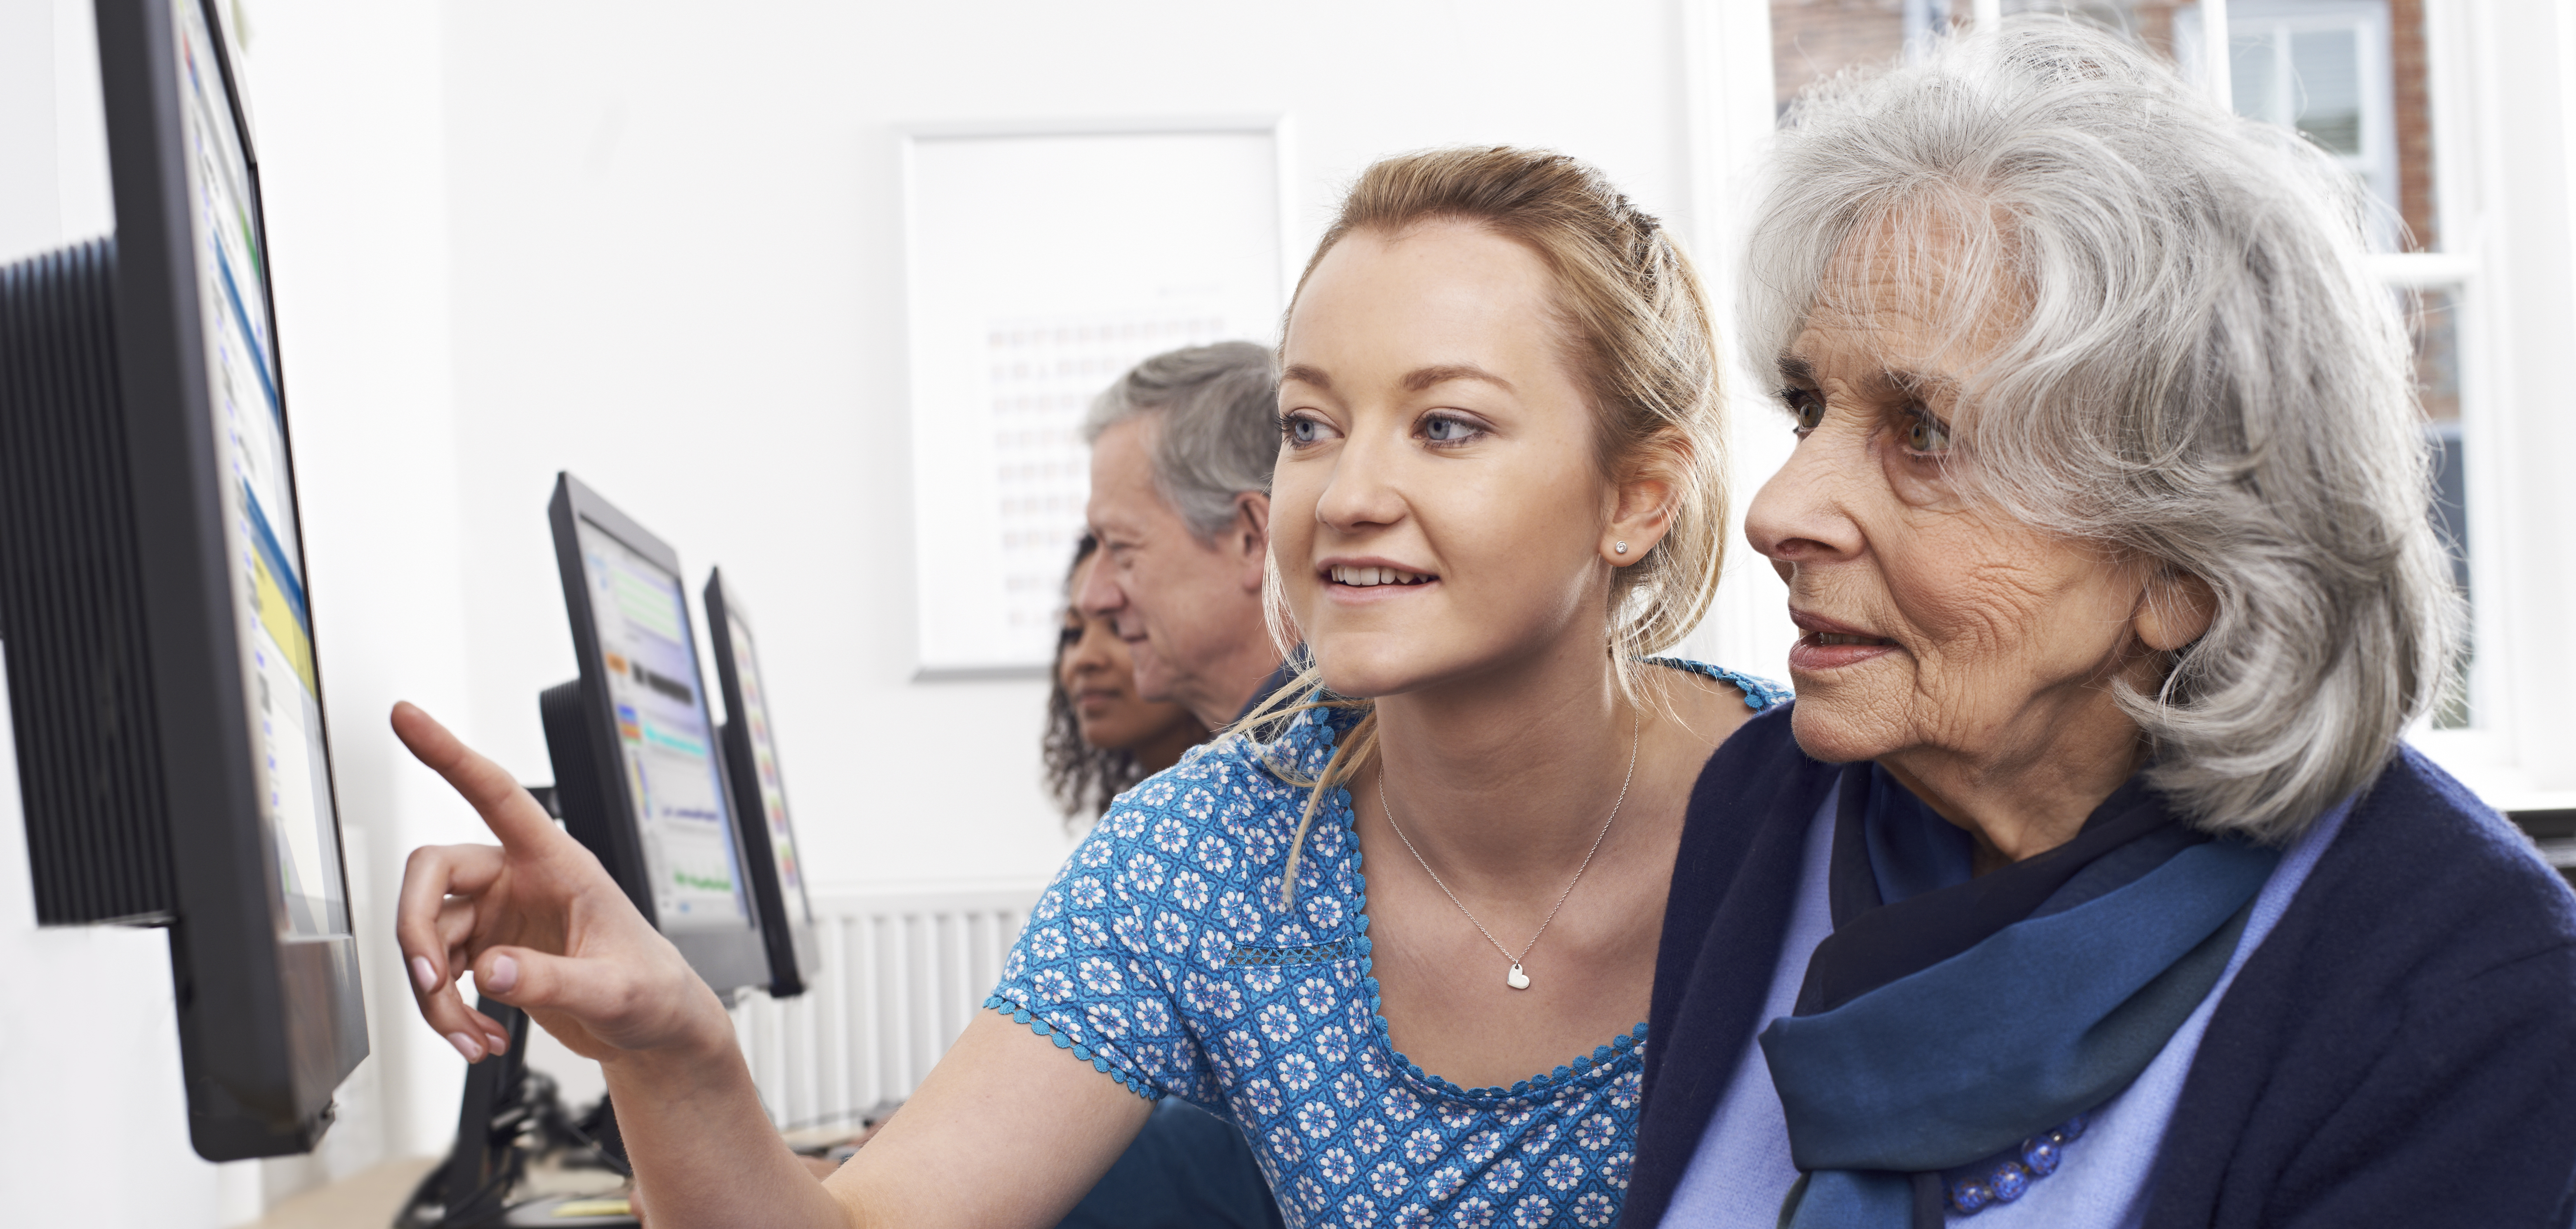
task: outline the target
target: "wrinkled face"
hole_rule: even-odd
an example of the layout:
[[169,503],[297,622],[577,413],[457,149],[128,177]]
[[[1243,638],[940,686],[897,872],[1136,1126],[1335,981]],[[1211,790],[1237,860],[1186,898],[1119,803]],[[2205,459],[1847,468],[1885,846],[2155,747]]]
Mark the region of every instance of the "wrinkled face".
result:
[[1791,655],[1797,738],[1817,758],[1845,762],[1929,749],[1987,756],[2044,743],[2047,726],[2111,706],[2107,680],[2141,659],[2133,627],[2151,570],[2026,525],[1962,497],[1955,478],[1974,458],[1949,454],[1958,380],[1976,370],[1983,347],[1976,341],[1948,344],[1930,287],[1941,285],[1942,260],[1918,260],[1911,276],[1893,260],[1846,248],[1828,284],[1859,288],[1820,304],[1781,360],[1782,393],[1800,436],[1791,458],[1762,489],[1748,513],[1747,536],[1788,583],[1791,612],[1803,632]]
[[1185,698],[1203,675],[1249,638],[1263,637],[1256,584],[1246,585],[1243,566],[1216,545],[1200,541],[1162,495],[1152,476],[1152,451],[1161,425],[1158,413],[1145,413],[1121,421],[1102,432],[1093,447],[1087,520],[1100,540],[1103,565],[1089,570],[1074,588],[1076,606],[1108,622],[1130,652],[1138,694],[1155,701]]
[[[1127,644],[1118,637],[1110,621],[1069,606],[1064,615],[1057,657],[1058,680],[1073,704],[1080,737],[1087,746],[1107,750],[1130,750],[1151,741],[1192,717],[1179,703],[1147,701],[1138,696]],[[1101,564],[1096,553],[1078,566],[1068,590],[1078,592],[1089,571]]]
[[[1528,248],[1469,223],[1435,221],[1394,236],[1364,231],[1345,236],[1318,264],[1302,289],[1284,335],[1281,398],[1283,441],[1273,483],[1273,556],[1288,603],[1331,688],[1352,696],[1389,696],[1508,667],[1572,635],[1598,654],[1612,573],[1602,540],[1617,498],[1594,464],[1593,414],[1562,349],[1550,271]],[[1640,536],[1629,558],[1652,545]]]

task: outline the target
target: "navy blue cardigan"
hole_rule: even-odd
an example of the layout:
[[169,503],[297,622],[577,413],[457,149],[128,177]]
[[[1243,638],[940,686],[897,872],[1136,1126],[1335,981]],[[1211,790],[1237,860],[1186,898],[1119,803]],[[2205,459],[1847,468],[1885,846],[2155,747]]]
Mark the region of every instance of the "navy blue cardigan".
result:
[[[2501,817],[2412,750],[2404,749],[2361,800],[2273,931],[2236,977],[2208,1025],[2164,1138],[2144,1221],[2149,1229],[2462,1225],[2567,1227],[2576,1208],[2576,897]],[[1694,788],[1667,906],[1653,994],[1639,1144],[1622,1225],[1657,1226],[1757,1027],[1799,880],[1804,836],[1837,771],[1798,750],[1786,704],[1753,718],[1713,755]]]

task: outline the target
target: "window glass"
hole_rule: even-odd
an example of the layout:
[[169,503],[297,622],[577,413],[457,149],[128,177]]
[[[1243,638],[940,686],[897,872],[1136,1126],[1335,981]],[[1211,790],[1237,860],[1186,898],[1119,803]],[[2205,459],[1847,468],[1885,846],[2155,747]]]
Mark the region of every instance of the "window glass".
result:
[[[2433,464],[2435,524],[2450,552],[2453,578],[2464,598],[2475,599],[2469,562],[2470,524],[2467,508],[2466,460],[2461,417],[2457,292],[2449,287],[2401,293],[2400,299],[2408,314],[2418,395]],[[2477,648],[2472,637],[2432,722],[2437,729],[2465,728],[2472,724],[2471,664]]]
[[[2429,98],[2426,77],[2423,0],[2231,0],[2229,11],[2231,94],[2239,114],[2291,128],[2338,158],[2376,201],[2370,239],[2379,250],[2432,250],[2437,244]],[[2199,11],[2196,5],[2176,11],[2175,27],[2186,71],[2198,76]]]
[[[1812,83],[1847,68],[1887,63],[1905,54],[1907,48],[1970,21],[1971,0],[1771,0],[1776,108],[1783,113],[1796,95]],[[2002,9],[2007,16],[2027,12],[2063,14],[2103,27],[2127,31],[2156,54],[2173,58],[2177,14],[2186,10],[2172,0],[2003,0]]]
[[2287,40],[2292,80],[2298,85],[2292,124],[2321,147],[2338,154],[2356,158],[2363,157],[2360,47],[2356,28],[2345,27],[2291,32]]
[[[2382,205],[2372,238],[2384,250],[2435,250],[2438,241],[2422,0],[2231,0],[2229,21],[2231,93],[2241,114],[2299,130],[2352,168]],[[1969,0],[1771,0],[1776,110],[1782,112],[1808,85],[1848,68],[1885,64],[1968,19]],[[2003,0],[2003,13],[2049,12],[2128,32],[2153,53],[2175,60],[2188,76],[2201,77],[2199,4],[2157,0]]]
[[1813,83],[1850,67],[1890,63],[1903,53],[1905,30],[1904,16],[1899,5],[1868,0],[1772,0],[1772,26],[1776,109],[1783,114],[1791,101]]
[[2278,124],[2289,125],[2295,114],[2283,99],[2287,92],[2277,70],[2279,55],[2278,40],[2270,28],[2247,30],[2241,28],[2230,36],[2231,89],[2236,110],[2240,114]]

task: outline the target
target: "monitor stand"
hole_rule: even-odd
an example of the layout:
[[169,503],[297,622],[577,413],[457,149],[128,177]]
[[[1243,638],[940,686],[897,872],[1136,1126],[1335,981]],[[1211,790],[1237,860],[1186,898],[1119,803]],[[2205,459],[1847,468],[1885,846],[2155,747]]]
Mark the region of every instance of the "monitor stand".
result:
[[[521,1140],[532,1120],[544,1113],[552,1099],[550,1091],[530,1098],[524,1055],[531,1025],[525,1013],[484,996],[475,1007],[507,1029],[509,1049],[469,1067],[461,1101],[456,1139],[449,1158],[426,1177],[394,1224],[397,1229],[511,1229],[552,1225],[565,1229],[634,1229],[640,1222],[620,1210],[601,1215],[566,1215],[565,1206],[580,1203],[623,1203],[618,1199],[600,1200],[592,1197],[550,1196],[510,1205],[508,1198],[522,1177],[525,1158]],[[589,1133],[602,1151],[622,1166],[624,1158],[609,1103],[604,1099]]]
[[548,687],[539,694],[541,722],[556,780],[545,800],[551,813],[574,838],[599,857],[646,918],[652,919],[651,903],[639,883],[631,883],[617,868],[641,856],[632,853],[621,857],[607,798],[603,794],[602,773],[614,767],[618,749],[597,747],[586,720],[579,679]]

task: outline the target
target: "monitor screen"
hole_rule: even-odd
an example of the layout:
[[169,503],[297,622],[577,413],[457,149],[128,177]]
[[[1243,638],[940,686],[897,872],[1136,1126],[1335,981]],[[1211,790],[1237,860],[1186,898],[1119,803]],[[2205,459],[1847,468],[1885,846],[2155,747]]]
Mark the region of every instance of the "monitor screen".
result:
[[742,709],[732,715],[748,733],[756,775],[756,784],[781,889],[793,917],[810,921],[811,915],[787,811],[785,795],[766,707],[765,693],[750,630],[744,620],[727,613],[727,631]]
[[237,606],[249,615],[237,622],[255,772],[291,934],[348,934],[346,903],[295,500],[253,184],[212,32],[195,0],[172,0],[184,164],[188,182],[217,477],[224,494],[224,538]]
[[709,711],[702,688],[684,591],[677,577],[586,519],[578,523],[578,538],[609,703],[616,717],[619,766],[625,776],[659,925],[664,931],[748,928],[753,920],[739,867]]

